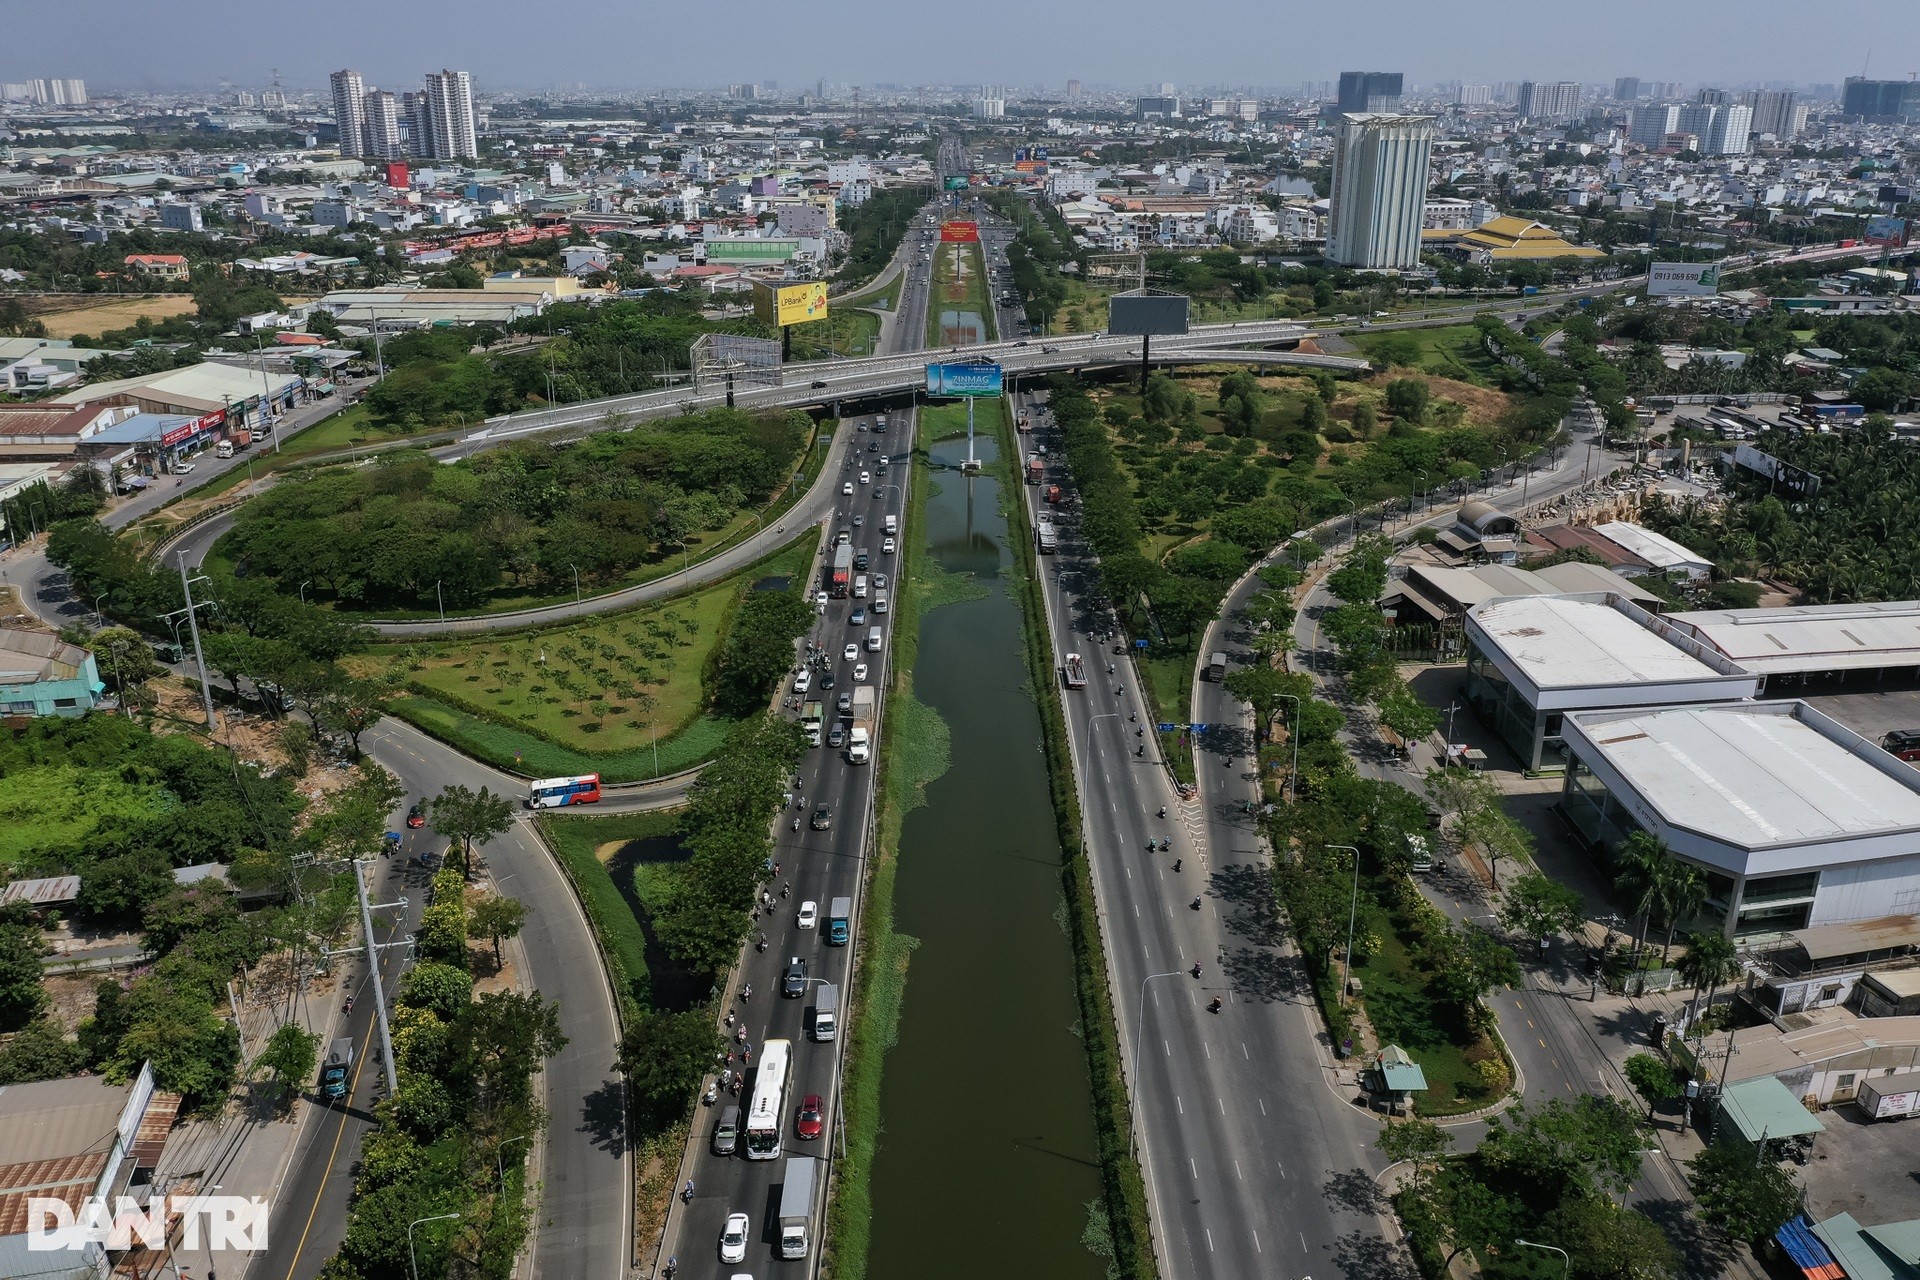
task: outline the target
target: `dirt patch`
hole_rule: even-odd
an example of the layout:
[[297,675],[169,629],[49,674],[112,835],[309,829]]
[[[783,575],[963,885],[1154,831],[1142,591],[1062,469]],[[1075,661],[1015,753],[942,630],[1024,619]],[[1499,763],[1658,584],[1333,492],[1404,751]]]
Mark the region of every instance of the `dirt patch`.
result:
[[1383,389],[1388,382],[1406,378],[1418,379],[1426,384],[1434,400],[1449,399],[1464,405],[1468,409],[1467,417],[1469,422],[1493,422],[1509,406],[1509,397],[1503,392],[1401,366],[1394,366],[1370,379],[1370,384]]
[[155,322],[170,317],[192,313],[195,308],[194,298],[186,293],[140,298],[125,298],[106,303],[87,304],[48,311],[38,317],[51,338],[67,338],[78,332],[96,336],[104,332],[132,327],[142,315]]
[[81,1021],[95,1014],[96,990],[100,981],[115,975],[105,973],[85,973],[43,976],[42,986],[50,998],[48,1014],[67,1035],[76,1033]]
[[24,607],[17,587],[10,585],[0,586],[0,622],[11,629],[51,634],[52,628],[48,627]]

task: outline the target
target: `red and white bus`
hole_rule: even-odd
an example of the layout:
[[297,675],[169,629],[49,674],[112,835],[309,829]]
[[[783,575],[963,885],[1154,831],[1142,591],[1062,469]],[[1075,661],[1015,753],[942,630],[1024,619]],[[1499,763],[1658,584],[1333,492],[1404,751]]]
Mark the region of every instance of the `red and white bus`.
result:
[[537,809],[598,802],[602,798],[599,774],[536,780],[530,783],[526,804],[529,809]]

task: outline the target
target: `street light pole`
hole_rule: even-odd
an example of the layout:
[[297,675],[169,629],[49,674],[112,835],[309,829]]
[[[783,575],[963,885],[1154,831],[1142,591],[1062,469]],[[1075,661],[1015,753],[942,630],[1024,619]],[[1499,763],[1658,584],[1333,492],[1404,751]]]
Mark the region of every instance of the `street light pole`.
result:
[[444,600],[442,588],[442,580],[436,579],[436,595],[441,623],[445,624]]
[[1290,806],[1297,804],[1297,779],[1301,708],[1299,695],[1278,694],[1277,696],[1294,702],[1296,707],[1293,721],[1289,727],[1292,750],[1292,767],[1289,775],[1288,794],[1288,802]]
[[175,553],[182,583],[186,617],[188,621],[209,735],[218,731],[218,721],[213,707],[200,636],[197,625],[196,606],[191,594],[191,584],[185,559],[186,553],[184,549]]
[[1353,854],[1353,871],[1349,926],[1347,938],[1340,1003],[1343,1008],[1350,988],[1352,943],[1357,915],[1357,894],[1360,851],[1352,845],[1325,844],[1324,848],[1348,851]]
[[1139,1089],[1138,1060],[1145,1013],[1144,1004],[1147,984],[1154,979],[1170,977],[1184,976],[1185,970],[1151,974],[1143,977],[1139,1002],[1140,1016],[1137,1022],[1132,1065],[1129,1074],[1134,1092],[1134,1104],[1130,1109],[1130,1142],[1137,1152],[1138,1102]]
[[418,1280],[417,1259],[414,1254],[413,1233],[415,1227],[424,1223],[445,1220],[457,1219],[461,1216],[458,1212],[426,1217],[412,1221],[409,1225],[407,1233],[409,1250],[411,1280]]
[[1516,1237],[1514,1243],[1521,1246],[1557,1253],[1561,1255],[1564,1263],[1563,1272],[1563,1277],[1570,1275],[1570,1257],[1564,1249],[1553,1245],[1528,1241]]

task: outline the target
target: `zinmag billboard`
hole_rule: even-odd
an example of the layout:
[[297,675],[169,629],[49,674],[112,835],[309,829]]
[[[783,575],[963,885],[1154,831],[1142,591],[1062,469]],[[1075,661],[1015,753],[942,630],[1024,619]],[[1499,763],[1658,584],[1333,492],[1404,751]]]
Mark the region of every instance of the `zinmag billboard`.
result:
[[990,362],[933,363],[926,367],[926,395],[938,397],[997,397],[1003,394],[1002,368],[999,364]]

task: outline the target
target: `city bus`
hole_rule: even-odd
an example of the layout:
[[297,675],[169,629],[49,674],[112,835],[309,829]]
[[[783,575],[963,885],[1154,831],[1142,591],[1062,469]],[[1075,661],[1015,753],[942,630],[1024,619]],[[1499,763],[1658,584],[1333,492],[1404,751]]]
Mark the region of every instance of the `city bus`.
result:
[[785,1039],[768,1039],[762,1047],[755,1075],[750,1105],[745,1122],[745,1153],[748,1160],[771,1160],[779,1157],[782,1150],[784,1099],[788,1081],[791,1044]]
[[526,804],[529,809],[536,809],[597,802],[601,799],[600,778],[598,774],[535,780],[530,783]]

